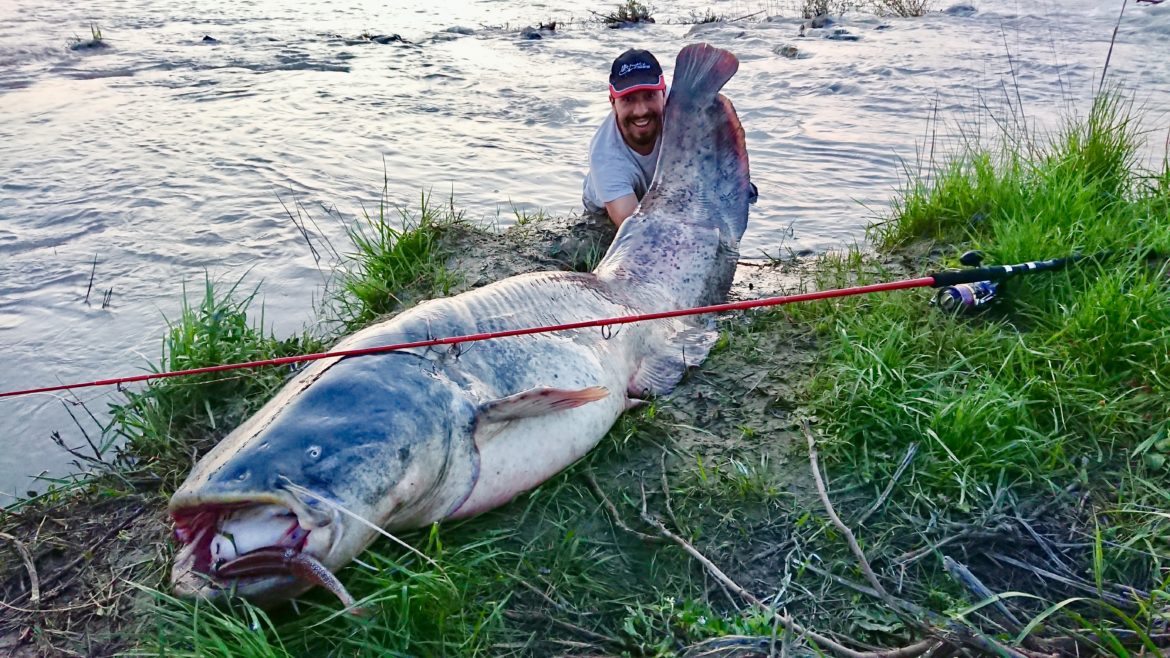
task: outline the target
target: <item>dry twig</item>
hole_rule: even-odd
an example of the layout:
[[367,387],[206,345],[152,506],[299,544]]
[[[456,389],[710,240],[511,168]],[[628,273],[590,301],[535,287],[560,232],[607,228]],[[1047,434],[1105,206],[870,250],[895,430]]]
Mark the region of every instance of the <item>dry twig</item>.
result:
[[820,472],[814,438],[807,421],[801,424],[808,443],[810,464],[817,489],[823,505],[832,522],[845,537],[850,548],[870,584],[882,600],[893,609],[900,608],[877,578],[851,530],[841,520],[830,502],[824,481]]
[[594,632],[571,623],[551,617],[540,613],[508,610],[503,613],[506,617],[518,620],[545,621],[605,645],[611,645],[624,646],[620,640]]
[[585,469],[584,476],[591,489],[598,497],[607,510],[615,525],[636,537],[645,542],[655,543],[662,542],[661,538],[636,531],[625,524],[617,509],[605,494],[597,482],[591,470]]
[[[96,549],[114,537],[148,509],[144,506],[138,508],[110,530],[88,546],[86,550],[68,563],[44,579],[40,584],[46,587],[54,583],[71,571],[79,564],[87,559],[91,559],[96,552]],[[71,584],[76,577],[46,592],[44,599],[48,600],[54,598],[62,592]],[[15,598],[11,603],[13,605],[21,603],[29,593],[25,593]]]
[[698,562],[725,587],[758,608],[771,615],[791,633],[805,637],[824,649],[844,658],[914,658],[923,654],[939,643],[936,638],[929,638],[908,646],[894,649],[863,652],[849,648],[829,638],[800,625],[790,615],[784,614],[763,603],[760,599],[737,583],[686,540],[667,529],[664,524],[643,509],[640,516],[644,522],[653,527],[664,537],[678,545]]
[[661,454],[661,475],[662,487],[665,499],[665,504],[666,510],[671,520],[674,524],[676,528],[683,529],[675,515],[672,508],[666,468],[666,450],[664,449]]
[[944,570],[958,583],[973,594],[980,600],[992,600],[994,606],[1001,616],[1001,623],[1008,632],[1014,635],[1018,634],[1024,625],[1006,606],[1002,600],[997,599],[994,593],[964,565],[945,555],[943,561]]
[[21,557],[29,577],[30,583],[30,601],[33,606],[39,606],[41,597],[39,579],[34,560],[28,550],[20,540],[10,534],[0,532],[0,538],[11,542]]

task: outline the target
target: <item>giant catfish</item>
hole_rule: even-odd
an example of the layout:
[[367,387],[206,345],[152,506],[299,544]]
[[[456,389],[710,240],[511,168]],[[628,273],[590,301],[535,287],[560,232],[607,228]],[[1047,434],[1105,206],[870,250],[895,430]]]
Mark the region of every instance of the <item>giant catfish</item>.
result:
[[[643,321],[604,331],[595,328],[503,338],[442,348],[424,348],[318,361],[294,378],[271,401],[200,460],[168,504],[181,546],[173,566],[172,583],[178,595],[216,597],[232,591],[262,603],[273,603],[320,583],[346,596],[333,574],[378,538],[377,526],[390,531],[475,515],[503,504],[553,476],[589,452],[637,397],[670,393],[688,367],[702,362],[715,338],[710,318]],[[679,52],[665,112],[656,177],[636,212],[623,223],[605,257],[592,273],[546,272],[516,276],[456,296],[429,301],[354,334],[335,346],[339,350],[677,309],[721,302],[729,290],[748,213],[750,182],[743,130],[731,103],[718,92],[739,68],[734,55],[706,44],[694,44]]]

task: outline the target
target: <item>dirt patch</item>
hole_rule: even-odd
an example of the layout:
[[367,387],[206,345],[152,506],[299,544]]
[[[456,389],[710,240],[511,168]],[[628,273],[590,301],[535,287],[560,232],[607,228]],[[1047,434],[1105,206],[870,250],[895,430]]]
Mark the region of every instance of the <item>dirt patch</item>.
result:
[[126,634],[136,628],[136,611],[149,598],[132,584],[155,586],[161,582],[169,565],[169,526],[165,513],[165,499],[152,494],[113,492],[98,486],[3,512],[0,546],[0,608],[0,652],[13,656],[77,655],[94,656],[110,655],[126,645]]
[[440,246],[448,255],[446,267],[459,275],[461,282],[454,292],[482,286],[517,274],[553,270],[590,271],[607,249],[616,232],[615,227],[605,218],[592,215],[549,217],[515,225],[502,232],[487,231],[467,225],[457,225],[446,232]]

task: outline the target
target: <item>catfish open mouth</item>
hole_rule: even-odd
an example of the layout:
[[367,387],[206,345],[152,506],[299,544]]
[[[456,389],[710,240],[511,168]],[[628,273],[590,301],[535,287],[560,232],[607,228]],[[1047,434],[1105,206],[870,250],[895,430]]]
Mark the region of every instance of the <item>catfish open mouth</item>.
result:
[[172,584],[180,595],[212,594],[224,591],[235,591],[247,597],[264,598],[269,590],[304,590],[318,584],[334,593],[352,612],[358,612],[353,599],[338,580],[306,547],[311,534],[320,530],[305,527],[295,512],[286,506],[270,503],[240,503],[229,505],[208,505],[173,511],[176,538],[182,545],[173,565]]

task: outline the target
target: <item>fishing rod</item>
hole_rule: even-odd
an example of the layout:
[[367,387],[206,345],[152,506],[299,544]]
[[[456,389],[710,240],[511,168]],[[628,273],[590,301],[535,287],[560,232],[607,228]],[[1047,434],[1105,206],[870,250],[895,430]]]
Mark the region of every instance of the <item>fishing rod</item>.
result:
[[626,324],[645,321],[775,306],[803,302],[897,290],[927,287],[939,288],[931,303],[951,313],[986,307],[995,297],[998,282],[1021,274],[1060,269],[1088,257],[1078,254],[1061,258],[1010,265],[980,267],[983,255],[978,252],[966,252],[960,259],[961,264],[970,266],[964,269],[945,270],[922,277],[868,285],[726,303],[676,310],[534,327],[479,333],[348,350],[339,350],[278,358],[146,374],[12,391],[0,392],[0,398],[12,397],[74,389],[124,384],[168,378],[270,366],[289,365],[330,358],[357,357],[416,348],[467,343],[499,338]]

